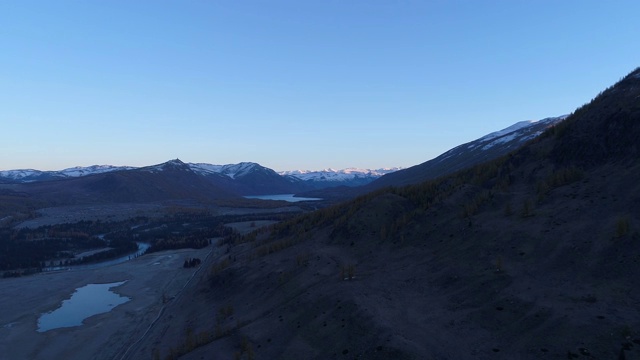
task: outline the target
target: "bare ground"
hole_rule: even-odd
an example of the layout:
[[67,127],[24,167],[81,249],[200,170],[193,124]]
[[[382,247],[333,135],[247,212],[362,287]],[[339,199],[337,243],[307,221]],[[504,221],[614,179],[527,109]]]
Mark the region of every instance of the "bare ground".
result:
[[[52,272],[26,277],[0,280],[0,359],[121,359],[129,351],[135,350],[135,343],[140,339],[165,306],[171,306],[172,301],[179,297],[184,288],[197,281],[188,281],[207,271],[198,271],[206,266],[206,261],[199,268],[185,269],[181,268],[185,259],[195,257],[203,259],[216,248],[209,247],[200,250],[184,249],[149,254],[121,264],[93,270]],[[112,290],[117,293],[132,298],[129,302],[116,307],[111,312],[93,316],[85,320],[82,326],[76,327],[55,329],[41,333],[36,331],[38,318],[42,314],[58,308],[63,300],[69,298],[76,288],[92,283],[109,283],[127,281],[123,285]]]

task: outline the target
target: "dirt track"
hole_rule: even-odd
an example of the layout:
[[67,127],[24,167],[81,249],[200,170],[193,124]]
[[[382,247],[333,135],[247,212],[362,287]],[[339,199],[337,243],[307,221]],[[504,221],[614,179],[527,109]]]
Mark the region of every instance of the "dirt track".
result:
[[[0,354],[2,359],[121,359],[128,350],[133,350],[135,342],[143,336],[164,305],[168,306],[198,269],[206,269],[206,261],[199,268],[185,269],[181,268],[185,259],[195,257],[205,259],[211,250],[214,258],[216,248],[208,247],[200,250],[185,249],[149,254],[121,264],[93,270],[46,273],[28,277],[0,280]],[[127,280],[125,284],[112,291],[130,297],[131,301],[116,307],[111,312],[90,317],[79,327],[55,329],[42,333],[36,331],[39,314],[58,308],[63,300],[69,298],[76,288],[92,283],[108,283]]]

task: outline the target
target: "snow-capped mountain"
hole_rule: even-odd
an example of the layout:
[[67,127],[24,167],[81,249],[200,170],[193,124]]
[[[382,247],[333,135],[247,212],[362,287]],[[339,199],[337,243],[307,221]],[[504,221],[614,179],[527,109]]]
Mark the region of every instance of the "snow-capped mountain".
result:
[[192,170],[188,164],[186,164],[179,159],[174,159],[164,163],[138,168],[134,168],[142,171],[151,172],[155,172],[153,173],[175,170],[192,172]]
[[316,171],[304,170],[298,170],[278,172],[283,176],[290,176],[302,180],[316,188],[338,186],[338,185],[353,186],[359,186],[367,184],[375,180],[384,175],[400,170],[401,168],[398,167],[394,168],[369,169],[349,168],[338,170],[328,169]]
[[375,170],[351,168],[339,170],[328,169],[319,171],[297,170],[278,173],[271,169],[254,162],[243,162],[235,164],[218,165],[206,163],[186,163],[177,158],[161,164],[139,167],[104,165],[96,165],[85,167],[74,167],[57,171],[43,171],[28,169],[0,171],[0,183],[31,183],[78,178],[103,174],[123,172],[150,173],[155,174],[170,173],[174,176],[187,172],[202,177],[219,188],[240,195],[260,195],[297,193],[317,189],[341,186],[355,187],[368,184],[384,175],[398,170],[400,168],[380,169]]
[[522,121],[515,124],[502,130],[491,133],[475,141],[482,144],[482,149],[487,150],[494,146],[511,142],[515,140],[522,143],[537,137],[549,127],[554,125],[566,119],[569,115],[565,115],[557,117],[551,117],[536,121]]
[[44,171],[32,169],[21,169],[0,171],[0,180],[7,182],[29,182],[79,177],[116,171],[139,169],[147,171],[162,171],[170,167],[187,167],[199,174],[204,175],[214,173],[221,174],[232,179],[239,177],[245,176],[257,169],[268,169],[256,163],[248,162],[242,162],[238,164],[217,165],[204,163],[184,163],[178,159],[174,159],[161,164],[141,167],[103,165],[95,165],[84,167],[79,166],[55,171]]
[[253,184],[254,189],[256,183],[269,184],[273,187],[277,182],[278,188],[284,191],[300,191],[330,187],[343,186],[359,186],[367,184],[386,174],[399,170],[401,168],[391,168],[371,170],[367,169],[349,168],[340,170],[328,169],[317,171],[303,170],[283,171],[277,173],[273,170],[252,162],[242,162],[237,164],[217,165],[202,163],[187,163],[194,172],[204,175],[222,175],[234,180],[238,180],[246,185]]
[[31,169],[17,169],[15,170],[10,170],[0,171],[0,178],[7,179],[5,180],[22,181],[24,180],[27,181],[30,179],[36,178],[47,172]]
[[289,193],[343,186],[356,187],[371,184],[372,187],[397,186],[415,183],[443,175],[495,158],[515,149],[539,135],[546,129],[563,120],[567,117],[561,116],[535,121],[522,121],[499,131],[493,132],[478,139],[458,146],[427,162],[405,169],[396,168],[372,169],[349,168],[340,170],[328,169],[317,171],[301,170],[285,171],[277,173],[273,170],[252,162],[243,162],[236,164],[217,165],[205,163],[185,163],[177,159],[160,164],[138,168],[128,166],[96,165],[85,167],[73,167],[58,171],[43,171],[27,169],[0,171],[0,183],[26,183],[75,178],[114,172],[139,170],[153,173],[170,170],[191,172],[204,177],[217,185],[240,195],[255,195]]
[[269,169],[256,163],[250,162],[242,162],[237,164],[217,165],[202,163],[188,163],[191,169],[196,172],[202,174],[218,173],[226,176],[232,179],[243,177],[257,170]]
[[536,121],[522,121],[501,130],[493,132],[473,141],[458,146],[449,150],[435,158],[418,165],[386,175],[370,184],[369,189],[391,186],[399,186],[417,183],[455,172],[506,154],[518,148],[528,141],[538,136],[551,127],[566,119],[568,115],[556,117],[551,117]]
[[307,189],[300,180],[278,175],[274,170],[262,166],[256,163],[248,162],[244,162],[237,164],[217,165],[205,163],[184,163],[179,159],[175,159],[164,163],[145,167],[137,169],[139,171],[155,173],[169,172],[174,173],[190,173],[208,181],[218,187],[239,195],[263,195],[283,193],[293,193]]
[[217,165],[202,163],[189,163],[188,165],[194,172],[204,176],[215,182],[224,183],[230,188],[242,195],[258,195],[275,194],[294,193],[309,189],[301,180],[294,178],[280,175],[271,169],[252,162],[242,162],[237,164]]
[[80,177],[95,174],[132,169],[134,167],[123,166],[101,165],[93,165],[86,167],[74,167],[56,171],[45,171],[30,169],[21,169],[0,171],[0,182],[16,182],[21,183],[51,180]]
[[135,167],[123,166],[101,165],[94,165],[86,167],[74,167],[65,169],[57,172],[68,177],[79,177],[94,174],[133,169]]

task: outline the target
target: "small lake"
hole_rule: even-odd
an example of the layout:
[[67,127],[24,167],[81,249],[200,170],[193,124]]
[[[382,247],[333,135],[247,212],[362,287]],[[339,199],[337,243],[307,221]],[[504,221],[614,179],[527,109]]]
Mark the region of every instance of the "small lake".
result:
[[63,301],[60,307],[50,312],[42,314],[38,320],[38,332],[45,332],[53,329],[60,328],[80,326],[84,320],[94,315],[108,312],[119,305],[128,302],[130,298],[111,292],[112,288],[123,285],[126,281],[103,284],[90,284],[76,289],[71,298]]
[[278,200],[290,202],[312,201],[316,201],[323,200],[320,198],[315,198],[297,197],[293,196],[296,194],[277,194],[273,195],[264,195],[246,196],[243,197],[250,199],[271,200]]

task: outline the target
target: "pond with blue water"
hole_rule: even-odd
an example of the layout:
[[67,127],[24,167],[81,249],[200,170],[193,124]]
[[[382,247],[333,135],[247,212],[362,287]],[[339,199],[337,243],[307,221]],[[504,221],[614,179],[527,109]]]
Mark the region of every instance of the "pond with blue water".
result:
[[42,314],[38,320],[38,332],[45,332],[53,329],[80,326],[85,319],[95,315],[108,312],[117,306],[128,302],[131,298],[122,296],[112,291],[113,288],[123,285],[126,281],[101,284],[89,284],[76,289],[69,299],[63,301],[60,307],[50,312]]

